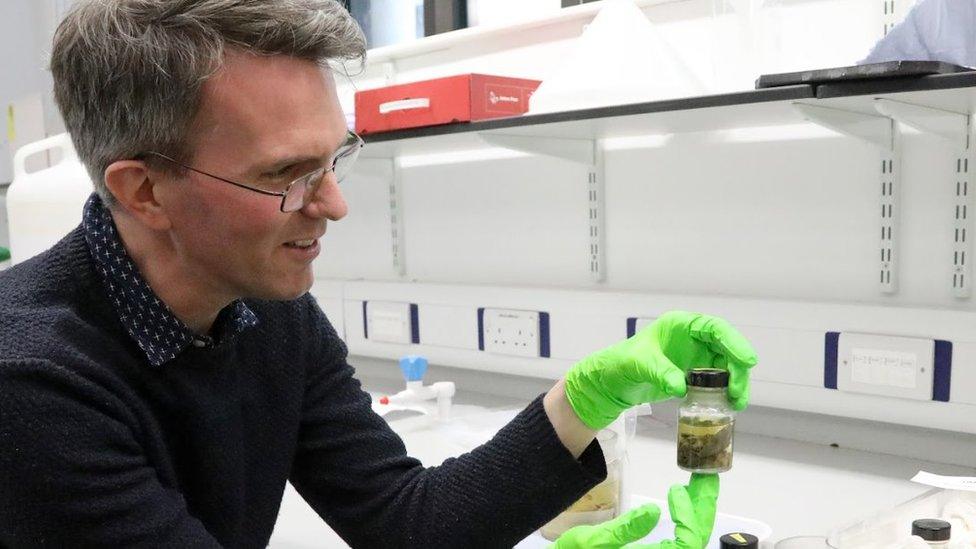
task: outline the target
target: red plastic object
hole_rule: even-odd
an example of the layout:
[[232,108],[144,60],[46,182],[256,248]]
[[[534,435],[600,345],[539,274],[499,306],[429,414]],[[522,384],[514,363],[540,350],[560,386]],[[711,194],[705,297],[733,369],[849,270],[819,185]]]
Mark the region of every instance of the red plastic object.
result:
[[379,399],[379,403],[383,405],[388,405],[389,403],[389,398],[386,396],[384,396]]
[[362,135],[400,129],[523,115],[528,109],[529,98],[542,81],[478,74],[461,75],[361,91],[355,93],[356,131]]

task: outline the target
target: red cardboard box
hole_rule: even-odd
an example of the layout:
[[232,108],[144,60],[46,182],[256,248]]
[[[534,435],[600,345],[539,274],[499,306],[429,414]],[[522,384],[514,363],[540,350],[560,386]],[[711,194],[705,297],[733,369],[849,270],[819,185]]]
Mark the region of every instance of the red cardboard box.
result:
[[529,98],[539,85],[540,81],[479,74],[468,74],[360,91],[355,94],[356,130],[360,135],[400,129],[520,115],[527,111]]

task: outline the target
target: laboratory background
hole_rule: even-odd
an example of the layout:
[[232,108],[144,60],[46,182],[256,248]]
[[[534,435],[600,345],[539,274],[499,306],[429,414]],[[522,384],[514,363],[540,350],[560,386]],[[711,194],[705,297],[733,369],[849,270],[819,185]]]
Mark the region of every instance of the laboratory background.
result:
[[[583,356],[634,334],[667,310],[698,311],[726,318],[752,342],[760,361],[752,371],[750,407],[735,414],[734,463],[724,474],[711,548],[728,532],[750,533],[768,548],[947,546],[938,539],[909,538],[915,519],[946,520],[957,547],[976,547],[976,299],[974,295],[973,113],[976,105],[976,30],[972,0],[352,0],[345,3],[365,31],[370,49],[364,66],[347,65],[336,77],[348,127],[360,132],[366,145],[343,187],[350,214],[328,228],[311,292],[349,347],[350,360],[379,412],[426,466],[480,445]],[[42,251],[78,224],[91,186],[64,133],[46,65],[53,32],[72,0],[0,0],[0,108],[0,270]],[[675,461],[679,399],[634,409],[604,433],[611,484],[594,507],[581,501],[559,518],[570,524],[601,521],[648,500],[665,508],[655,539],[671,536],[664,499],[670,485],[688,477]],[[346,547],[289,486],[270,547]],[[547,547],[545,527],[518,547]]]

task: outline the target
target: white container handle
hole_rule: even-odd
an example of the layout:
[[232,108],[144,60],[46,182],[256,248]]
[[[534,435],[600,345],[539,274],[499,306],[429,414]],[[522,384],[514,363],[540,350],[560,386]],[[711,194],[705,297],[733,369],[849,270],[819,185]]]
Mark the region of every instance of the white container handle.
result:
[[400,111],[419,109],[425,109],[430,107],[430,98],[416,98],[414,99],[407,99],[388,102],[380,104],[379,109],[380,114],[387,114],[391,112]]
[[62,133],[35,142],[29,143],[19,148],[15,153],[13,161],[14,177],[15,180],[27,175],[26,166],[26,162],[27,158],[34,154],[48,150],[61,149],[61,155],[60,160],[51,166],[57,165],[66,160],[72,159],[76,159],[77,155],[68,133]]

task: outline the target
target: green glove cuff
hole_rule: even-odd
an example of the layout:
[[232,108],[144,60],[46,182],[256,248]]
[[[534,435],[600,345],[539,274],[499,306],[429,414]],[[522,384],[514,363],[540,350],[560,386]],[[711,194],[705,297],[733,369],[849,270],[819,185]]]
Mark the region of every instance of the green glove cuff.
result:
[[627,405],[603,394],[593,384],[583,377],[585,369],[578,365],[567,373],[565,381],[565,392],[568,400],[575,413],[583,423],[593,430],[599,430],[604,428],[615,420],[622,411],[626,409]]

